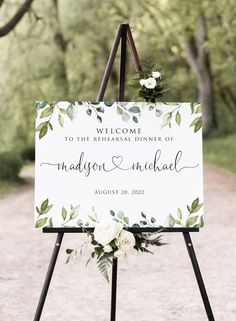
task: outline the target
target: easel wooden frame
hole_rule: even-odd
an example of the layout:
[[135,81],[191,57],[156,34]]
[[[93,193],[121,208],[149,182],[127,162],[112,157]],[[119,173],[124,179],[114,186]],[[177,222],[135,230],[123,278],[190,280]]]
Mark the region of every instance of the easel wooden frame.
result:
[[[137,74],[139,77],[142,70],[141,64],[138,55],[132,35],[131,30],[128,24],[120,24],[118,28],[117,32],[104,74],[97,98],[97,101],[102,101],[103,99],[114,62],[118,48],[121,41],[120,71],[119,90],[118,101],[125,101],[125,82],[127,54],[127,42],[128,42],[131,53],[132,60]],[[57,233],[57,237],[51,258],[49,264],[48,269],[43,286],[36,311],[33,321],[39,321],[40,319],[46,298],[58,255],[61,245],[63,239],[64,233],[83,233],[82,228],[43,228],[43,233]],[[215,321],[204,283],[198,263],[190,235],[190,232],[199,232],[198,228],[163,228],[160,230],[164,233],[169,232],[179,232],[183,233],[184,240],[188,251],[199,288],[207,316],[209,321]],[[117,270],[118,260],[114,258],[112,268],[111,291],[111,308],[110,321],[115,321],[116,317],[116,306],[117,284]],[[161,229],[159,228],[130,228],[129,230],[134,233],[137,232],[148,231],[153,232]]]

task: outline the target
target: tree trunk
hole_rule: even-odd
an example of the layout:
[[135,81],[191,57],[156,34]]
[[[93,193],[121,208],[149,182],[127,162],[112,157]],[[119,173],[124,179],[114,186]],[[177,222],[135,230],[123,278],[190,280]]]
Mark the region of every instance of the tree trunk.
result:
[[54,34],[53,37],[54,43],[56,46],[60,54],[58,58],[58,60],[55,65],[56,67],[54,75],[54,83],[61,88],[60,91],[60,99],[68,99],[69,91],[69,87],[68,83],[66,65],[65,56],[67,49],[68,42],[65,39],[61,29],[59,15],[58,0],[53,0],[53,12],[52,16],[53,20],[53,30]]
[[213,81],[210,69],[208,69],[205,65],[204,68],[199,68],[198,73],[197,71],[198,87],[198,98],[201,103],[202,103],[203,109],[203,130],[204,134],[209,134],[212,130],[213,129],[217,127],[216,117],[214,107],[214,102]]
[[197,41],[194,36],[190,37],[187,42],[186,50],[187,54],[187,59],[190,66],[193,70],[197,78],[198,84],[198,100],[202,103],[203,109],[203,132],[205,135],[209,134],[212,130],[217,127],[214,99],[213,80],[211,71],[211,67],[209,54],[205,50],[204,45],[207,38],[207,30],[205,18],[203,14],[200,15],[200,26]]

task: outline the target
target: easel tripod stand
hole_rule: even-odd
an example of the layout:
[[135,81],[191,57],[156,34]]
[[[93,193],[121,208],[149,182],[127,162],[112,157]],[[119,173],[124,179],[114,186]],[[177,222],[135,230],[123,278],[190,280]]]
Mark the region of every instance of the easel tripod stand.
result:
[[[101,101],[103,100],[118,48],[121,42],[120,65],[120,71],[119,88],[118,101],[125,101],[125,82],[127,53],[127,41],[129,46],[133,63],[137,74],[139,76],[142,70],[140,62],[132,35],[130,28],[128,24],[120,24],[118,29],[107,64],[99,91],[97,101]],[[57,237],[50,261],[36,311],[33,321],[39,321],[41,317],[42,312],[47,295],[56,262],[63,238],[64,233],[81,233],[83,232],[81,228],[44,228],[43,233],[57,233]],[[198,263],[190,235],[190,232],[199,232],[199,228],[162,228],[162,232],[181,232],[183,236],[196,278],[207,316],[209,321],[215,321],[204,283]],[[116,321],[116,306],[117,284],[117,270],[118,260],[114,258],[112,268],[111,291],[111,308],[110,321]],[[161,229],[160,228],[130,228],[130,232],[153,232]]]

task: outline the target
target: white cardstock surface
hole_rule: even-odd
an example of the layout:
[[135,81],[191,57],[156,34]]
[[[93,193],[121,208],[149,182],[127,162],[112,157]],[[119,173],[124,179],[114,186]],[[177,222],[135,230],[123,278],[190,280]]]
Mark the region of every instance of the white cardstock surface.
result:
[[154,104],[129,102],[125,103],[120,103],[62,102],[52,104],[42,101],[37,103],[36,134],[36,173],[35,196],[35,227],[69,227],[94,226],[94,220],[106,218],[112,215],[121,220],[125,225],[147,227],[153,226],[176,227],[200,227],[204,226],[203,211],[202,137],[201,126],[201,106],[196,103],[158,103]]

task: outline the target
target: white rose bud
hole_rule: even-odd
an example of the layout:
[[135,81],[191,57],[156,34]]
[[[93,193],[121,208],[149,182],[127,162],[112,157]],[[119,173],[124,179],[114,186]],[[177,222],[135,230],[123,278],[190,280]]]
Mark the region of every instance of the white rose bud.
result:
[[117,250],[114,254],[114,255],[116,258],[120,258],[124,257],[126,253],[120,250]]
[[145,79],[141,79],[139,82],[141,86],[144,86],[145,84]]
[[157,71],[153,71],[152,73],[152,77],[155,78],[161,78],[161,73]]
[[112,247],[110,245],[106,245],[107,246],[104,246],[103,250],[105,251],[103,252],[109,253],[113,251]]
[[118,236],[117,243],[118,249],[125,253],[132,249],[135,245],[135,240],[134,236],[131,232],[124,230],[122,230],[119,237]]
[[110,242],[118,237],[120,233],[123,228],[123,224],[117,222],[111,219],[106,219],[104,220],[103,220],[97,224],[94,230],[94,239],[100,244],[104,246],[108,245]]
[[152,77],[148,77],[150,78],[145,79],[145,87],[149,89],[154,89],[157,83],[155,79]]

